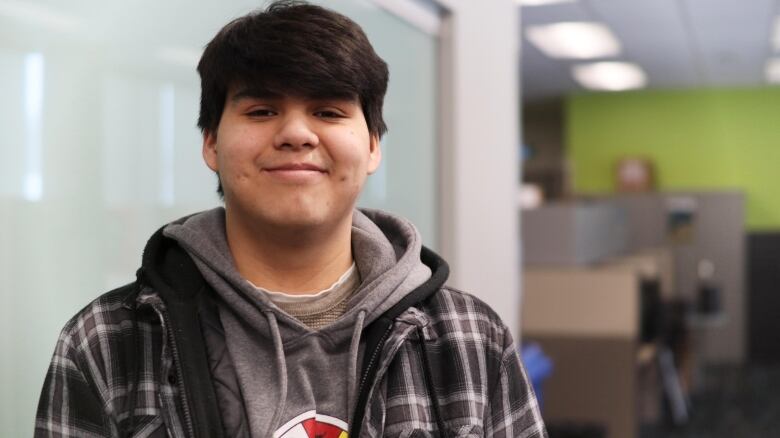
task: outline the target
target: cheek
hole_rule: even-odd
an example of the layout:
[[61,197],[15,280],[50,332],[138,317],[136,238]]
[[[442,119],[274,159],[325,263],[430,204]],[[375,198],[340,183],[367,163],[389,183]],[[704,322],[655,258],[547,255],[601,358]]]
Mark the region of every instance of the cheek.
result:
[[354,151],[350,153],[341,155],[338,160],[338,169],[336,174],[336,178],[339,183],[351,185],[360,185],[365,177],[367,172],[367,159]]
[[354,130],[349,130],[337,138],[332,138],[330,144],[340,145],[330,151],[333,160],[339,164],[338,181],[345,182],[350,179],[356,179],[360,180],[366,176],[367,171],[370,147],[370,139],[368,135]]
[[257,151],[254,145],[259,144],[250,131],[244,130],[232,133],[231,137],[227,139],[224,146],[219,154],[224,163],[232,167],[246,167],[254,162]]
[[240,185],[251,179],[256,171],[255,162],[257,152],[252,145],[256,144],[251,136],[251,132],[243,131],[233,132],[229,138],[225,138],[222,148],[218,152],[218,160],[221,178],[232,180],[234,184]]

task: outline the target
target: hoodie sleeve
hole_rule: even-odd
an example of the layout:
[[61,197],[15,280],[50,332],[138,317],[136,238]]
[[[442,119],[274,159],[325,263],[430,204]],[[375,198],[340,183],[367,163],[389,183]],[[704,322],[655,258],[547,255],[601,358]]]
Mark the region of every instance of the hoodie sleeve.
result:
[[524,369],[511,336],[507,331],[505,338],[503,358],[499,368],[498,376],[493,384],[494,389],[491,393],[491,398],[486,408],[484,420],[485,436],[497,438],[527,437],[532,438],[546,438],[547,434],[532,387]]
[[116,435],[116,429],[112,428],[94,381],[81,365],[69,328],[72,324],[68,324],[60,335],[44,382],[38,405],[35,426],[34,437],[107,437]]

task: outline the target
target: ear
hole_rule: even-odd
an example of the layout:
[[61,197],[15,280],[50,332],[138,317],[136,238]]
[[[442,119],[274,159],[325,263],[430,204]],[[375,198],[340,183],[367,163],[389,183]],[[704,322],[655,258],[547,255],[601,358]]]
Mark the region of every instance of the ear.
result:
[[217,172],[218,170],[217,152],[216,147],[217,140],[216,133],[209,130],[204,130],[203,134],[203,138],[202,153],[204,160],[207,165],[212,171]]
[[370,148],[367,172],[369,175],[374,173],[378,169],[381,162],[381,146],[378,135],[372,134],[370,136]]

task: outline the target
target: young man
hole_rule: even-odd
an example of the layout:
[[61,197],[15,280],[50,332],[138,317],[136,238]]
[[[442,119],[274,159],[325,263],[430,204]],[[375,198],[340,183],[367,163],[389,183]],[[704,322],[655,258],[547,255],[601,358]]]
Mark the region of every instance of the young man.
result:
[[423,246],[415,227],[406,220],[381,211],[355,210],[355,203],[368,175],[378,168],[381,156],[379,140],[386,129],[381,112],[388,79],[388,70],[357,24],[340,14],[304,3],[280,2],[229,23],[207,46],[198,67],[203,87],[199,123],[202,132],[205,163],[218,174],[225,207],[188,216],[161,228],[148,242],[135,282],[99,297],[68,322],[62,332],[40,397],[35,436],[301,437],[464,436],[541,437],[546,435],[534,397],[509,332],[494,312],[476,298],[446,286],[448,267],[441,258]]

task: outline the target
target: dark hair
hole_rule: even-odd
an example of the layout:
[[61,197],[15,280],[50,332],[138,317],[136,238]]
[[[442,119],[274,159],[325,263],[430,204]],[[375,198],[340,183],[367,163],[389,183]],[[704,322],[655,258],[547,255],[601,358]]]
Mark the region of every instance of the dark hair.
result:
[[[254,12],[236,19],[225,25],[207,45],[198,65],[197,70],[201,78],[201,99],[198,126],[203,132],[208,131],[216,136],[228,92],[231,87],[246,86],[255,91],[264,91],[272,94],[293,95],[318,98],[341,97],[359,99],[370,134],[381,137],[387,129],[381,113],[389,75],[387,65],[376,53],[359,25],[345,16],[325,8],[300,1],[281,0],[273,2],[264,10]],[[217,192],[223,196],[221,183]]]

